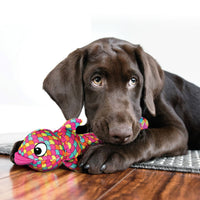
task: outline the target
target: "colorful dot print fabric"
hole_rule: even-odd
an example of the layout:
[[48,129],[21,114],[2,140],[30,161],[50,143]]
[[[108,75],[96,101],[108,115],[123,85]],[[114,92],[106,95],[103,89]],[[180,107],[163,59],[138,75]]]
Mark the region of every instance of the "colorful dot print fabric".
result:
[[[98,139],[94,133],[76,134],[76,130],[82,121],[79,119],[74,118],[69,120],[59,129],[53,132],[47,129],[41,129],[34,131],[27,135],[19,149],[15,154],[14,159],[16,164],[21,165],[27,165],[32,168],[38,171],[48,171],[56,168],[63,164],[68,168],[72,170],[78,170],[78,157],[85,152],[87,148],[91,145],[97,145],[102,142]],[[140,124],[141,130],[148,128],[148,122],[145,118],[141,118],[139,122]]]

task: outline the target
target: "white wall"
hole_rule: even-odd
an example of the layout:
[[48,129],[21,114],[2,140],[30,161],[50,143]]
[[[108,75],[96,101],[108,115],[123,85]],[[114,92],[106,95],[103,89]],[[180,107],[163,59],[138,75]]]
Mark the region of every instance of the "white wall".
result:
[[164,1],[156,0],[142,0],[138,1],[130,0],[119,1],[115,0],[103,0],[99,1],[91,0],[62,1],[36,0],[32,1],[28,0],[6,1],[0,0],[0,125],[1,123],[0,133],[23,132],[27,132],[39,128],[45,128],[54,129],[59,128],[65,120],[60,110],[42,89],[42,81],[49,71],[72,51],[79,47],[81,47],[98,38],[111,36],[127,40],[133,43],[141,44],[146,51],[156,58],[164,69],[178,74],[200,86],[199,72],[200,62],[200,3],[196,0],[168,0]]

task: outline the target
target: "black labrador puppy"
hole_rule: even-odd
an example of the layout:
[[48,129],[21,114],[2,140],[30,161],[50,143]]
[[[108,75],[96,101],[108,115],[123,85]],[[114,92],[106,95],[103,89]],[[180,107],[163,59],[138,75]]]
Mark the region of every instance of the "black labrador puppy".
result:
[[[50,96],[58,105],[61,109],[66,119],[80,116],[79,115],[84,105],[88,123],[83,127],[79,127],[78,131],[83,132],[92,131],[105,143],[100,145],[91,146],[83,156],[80,161],[79,165],[85,170],[92,174],[109,173],[124,170],[134,163],[148,160],[156,157],[181,155],[186,153],[188,149],[200,149],[200,88],[176,75],[163,71],[155,59],[144,51],[139,45],[134,45],[126,41],[113,38],[103,38],[73,52],[50,72],[44,81],[43,87]],[[149,129],[140,131],[139,120],[141,116],[147,118],[149,122]],[[15,145],[11,157],[13,161],[13,154],[19,146],[20,142]]]

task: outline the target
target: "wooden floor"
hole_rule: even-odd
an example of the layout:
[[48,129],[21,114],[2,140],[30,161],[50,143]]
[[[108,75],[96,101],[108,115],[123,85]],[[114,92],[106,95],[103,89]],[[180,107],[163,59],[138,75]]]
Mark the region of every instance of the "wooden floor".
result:
[[200,199],[200,175],[196,174],[167,172],[154,170],[132,169],[127,169],[126,171],[113,174],[91,175],[73,172],[63,169],[59,169],[43,173],[34,171],[25,167],[14,166],[9,160],[7,156],[0,156],[0,200],[6,200],[10,199],[37,200],[53,199],[62,200],[62,199],[69,200],[78,200],[113,199],[117,200],[136,199],[148,200],[152,199],[159,200],[163,199],[165,200],[169,199],[171,200],[178,199],[182,200],[187,199],[191,200]]

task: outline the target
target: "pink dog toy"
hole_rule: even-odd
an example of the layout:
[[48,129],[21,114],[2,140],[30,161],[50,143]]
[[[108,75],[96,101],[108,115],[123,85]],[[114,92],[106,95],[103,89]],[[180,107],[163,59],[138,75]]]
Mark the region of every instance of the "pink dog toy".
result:
[[[48,171],[56,168],[63,164],[68,168],[72,170],[78,170],[78,156],[84,153],[89,146],[92,145],[101,143],[101,141],[96,137],[94,133],[76,134],[76,129],[82,121],[79,119],[71,119],[66,122],[61,128],[53,132],[47,129],[42,129],[34,131],[27,135],[23,142],[19,148],[18,152],[16,152],[14,156],[14,160],[17,165],[27,165],[33,169],[39,171]],[[141,130],[148,128],[148,121],[144,118],[140,118],[140,124]]]

